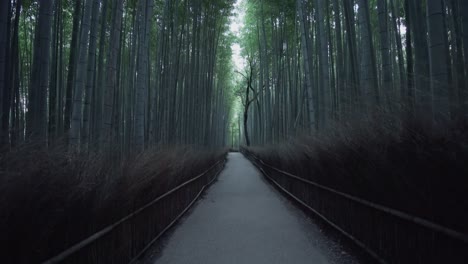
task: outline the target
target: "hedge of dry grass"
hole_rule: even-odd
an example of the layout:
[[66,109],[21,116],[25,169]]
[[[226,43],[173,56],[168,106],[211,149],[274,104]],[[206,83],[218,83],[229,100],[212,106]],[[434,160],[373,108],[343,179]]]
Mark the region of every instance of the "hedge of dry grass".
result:
[[8,263],[34,263],[49,258],[107,225],[117,220],[171,189],[201,173],[225,156],[226,151],[198,150],[192,147],[178,147],[144,151],[146,152],[120,160],[106,155],[73,155],[62,147],[45,149],[32,145],[26,145],[14,150],[2,153],[0,157],[0,236],[2,241],[0,258]]
[[462,232],[468,233],[468,143],[468,121],[454,122],[443,126],[425,127],[414,122],[404,122],[391,118],[382,118],[366,122],[338,126],[328,131],[326,135],[303,137],[280,145],[261,147],[252,147],[248,149],[267,163],[280,169],[355,196],[418,216]]

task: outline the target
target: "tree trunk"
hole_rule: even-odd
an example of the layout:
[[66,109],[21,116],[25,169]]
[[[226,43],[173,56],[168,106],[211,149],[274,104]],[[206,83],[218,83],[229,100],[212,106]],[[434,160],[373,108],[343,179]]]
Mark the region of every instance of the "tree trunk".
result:
[[377,4],[378,12],[380,39],[381,60],[382,68],[382,88],[385,98],[384,98],[387,106],[391,105],[392,96],[391,91],[393,90],[392,75],[392,70],[390,56],[389,28],[388,23],[388,11],[387,0],[378,0]]
[[47,92],[49,84],[50,51],[52,22],[53,14],[53,1],[40,1],[38,24],[36,31],[37,31],[34,48],[34,58],[32,68],[32,72],[29,96],[29,101],[27,121],[27,136],[32,140],[38,141],[45,144],[47,139]]
[[301,43],[303,54],[303,60],[304,74],[307,93],[309,126],[312,131],[316,126],[315,115],[315,109],[312,90],[313,76],[312,66],[310,56],[310,47],[311,47],[310,43],[311,41],[308,34],[308,29],[305,16],[303,10],[303,4],[302,0],[297,0],[297,7],[301,32]]
[[424,10],[423,3],[419,1],[410,1],[409,9],[411,18],[412,17],[410,26],[412,33],[415,48],[414,51],[414,73],[415,95],[416,106],[419,114],[432,118],[432,107],[429,74],[429,59],[427,37],[427,32],[426,21],[424,15]]
[[76,59],[78,52],[77,46],[79,38],[79,29],[81,8],[81,4],[82,0],[76,0],[74,9],[73,20],[72,38],[70,46],[70,51],[68,71],[67,82],[65,107],[64,126],[64,131],[67,135],[70,129],[72,112],[73,102],[73,87],[75,75],[76,65]]
[[59,100],[58,95],[58,91],[61,87],[58,82],[60,74],[59,67],[61,63],[59,60],[59,52],[60,42],[59,35],[61,19],[61,1],[56,1],[54,6],[55,12],[54,23],[52,37],[52,54],[51,71],[49,93],[49,126],[48,128],[49,142],[54,140],[57,136],[57,130],[58,108],[57,101]]
[[80,135],[83,115],[82,111],[83,107],[83,92],[86,80],[88,51],[89,36],[91,17],[91,12],[93,5],[93,0],[84,0],[84,12],[82,21],[81,26],[81,35],[79,43],[79,52],[77,69],[75,81],[74,83],[72,121],[71,120],[70,139],[70,144],[74,147],[78,148],[80,141]]
[[335,16],[335,24],[336,48],[336,88],[338,96],[338,115],[341,120],[346,113],[346,106],[348,98],[345,92],[344,86],[345,62],[343,58],[343,50],[342,29],[340,7],[339,0],[334,0],[333,4]]
[[140,151],[144,150],[145,136],[145,112],[146,106],[145,102],[148,89],[148,83],[147,79],[148,71],[148,55],[147,57],[149,38],[149,33],[152,10],[153,5],[151,0],[140,0],[140,7],[139,24],[140,28],[139,33],[139,46],[138,53],[137,80],[136,101],[135,140],[136,150]]
[[[15,146],[17,144],[20,132],[18,128],[19,124],[19,111],[20,104],[19,100],[20,78],[20,61],[19,38],[19,28],[20,14],[22,7],[22,0],[16,0],[15,15],[14,25],[11,48],[11,63],[10,82],[11,86],[9,104],[12,104],[7,109],[11,108],[11,119],[9,115],[4,118],[4,131],[10,135],[10,139],[11,146]],[[5,137],[5,133],[3,136]]]
[[358,69],[359,69],[357,57],[357,50],[355,29],[354,16],[352,1],[343,0],[347,35],[349,59],[350,61],[349,69],[351,73],[351,81],[348,81],[348,87],[350,98],[349,109],[356,110],[355,108],[363,103],[359,101],[360,93],[360,83]]
[[326,129],[328,124],[331,120],[332,114],[331,95],[330,88],[329,57],[329,49],[328,51],[329,43],[327,29],[325,25],[325,21],[324,10],[326,4],[325,0],[316,0],[317,8],[316,6],[318,25],[318,44],[317,42],[319,53],[319,71],[320,75],[319,84],[320,96],[319,97],[322,106],[320,116],[321,116],[319,124],[320,129]]
[[118,70],[118,62],[122,21],[123,9],[123,0],[117,0],[113,9],[113,20],[111,29],[110,46],[107,54],[106,81],[104,99],[103,120],[101,138],[101,142],[103,143],[103,147],[109,149],[112,147],[111,145],[114,134],[112,133],[113,129],[114,106],[114,95],[118,85],[118,78],[117,74]]
[[446,29],[444,19],[444,6],[442,0],[427,0],[427,10],[429,50],[431,85],[433,96],[434,122],[440,122],[447,121],[450,115],[449,110],[449,89],[448,85],[449,75],[449,71],[447,63],[447,52],[448,48],[447,44],[447,40],[444,33]]
[[405,72],[404,69],[404,65],[403,50],[401,37],[399,29],[400,28],[400,24],[397,19],[397,10],[395,7],[394,0],[390,0],[391,6],[392,17],[393,25],[393,31],[395,32],[395,36],[397,48],[398,67],[399,71],[400,83],[400,91],[399,96],[402,101],[404,97],[406,92],[406,87],[407,83],[405,82],[406,78]]
[[[3,63],[1,61],[2,59],[0,57],[0,64],[4,65],[4,69],[0,65],[0,83],[3,83],[3,90],[0,86],[0,92],[3,92],[0,96],[1,101],[0,104],[0,123],[1,121],[0,130],[0,146],[8,145],[9,141],[9,122],[10,112],[11,98],[12,84],[11,80],[12,64],[12,49],[10,39],[11,41],[11,24],[12,14],[11,1],[8,1],[8,6],[7,8],[8,12],[6,18],[7,22],[6,28],[7,28],[5,37],[6,43],[4,59]],[[3,82],[1,76],[3,73]]]
[[410,11],[410,5],[409,0],[405,0],[405,8],[407,29],[406,34],[406,46],[407,60],[406,58],[407,64],[407,91],[404,102],[406,106],[407,110],[406,114],[411,118],[413,117],[414,109],[414,82],[413,78],[414,74],[413,61],[413,55],[412,36],[410,28],[413,22],[411,18]]
[[105,54],[105,48],[107,25],[107,21],[108,5],[108,0],[103,0],[102,8],[102,12],[100,24],[101,26],[100,30],[99,51],[97,67],[98,67],[96,87],[93,99],[93,140],[99,148],[101,142],[103,127],[103,106],[105,91],[105,84],[106,82],[105,77],[106,69],[104,60]]
[[85,96],[83,118],[83,124],[81,137],[82,141],[82,147],[86,150],[88,146],[89,141],[90,129],[90,119],[91,105],[92,97],[95,92],[96,72],[96,59],[97,37],[99,12],[101,0],[94,0],[93,3],[92,16],[91,23],[89,47],[88,57],[87,74],[85,90]]
[[[7,45],[9,44],[8,33],[8,15],[10,11],[9,8],[11,1],[0,1],[0,121],[3,115],[8,113],[3,113],[3,97],[5,90],[9,87],[5,87],[7,76],[5,76],[6,70],[6,57]],[[0,135],[0,136],[4,137],[6,135]]]
[[375,106],[379,105],[379,90],[378,85],[376,68],[374,51],[372,34],[370,20],[368,0],[358,0],[359,28],[361,37],[360,52],[360,77],[363,93],[363,99],[368,112],[370,106]]
[[463,52],[464,56],[465,74],[464,76],[465,80],[465,86],[461,94],[462,95],[463,105],[462,107],[465,117],[468,117],[468,113],[466,112],[468,109],[468,86],[467,88],[468,80],[468,1],[462,0],[459,1],[459,2],[462,31]]

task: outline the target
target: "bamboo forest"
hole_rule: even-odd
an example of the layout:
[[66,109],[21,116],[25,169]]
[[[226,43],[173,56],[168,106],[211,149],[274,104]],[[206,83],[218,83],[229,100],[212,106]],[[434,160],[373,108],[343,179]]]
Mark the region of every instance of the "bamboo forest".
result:
[[0,258],[2,263],[378,263],[467,263],[468,251],[468,0],[0,0]]

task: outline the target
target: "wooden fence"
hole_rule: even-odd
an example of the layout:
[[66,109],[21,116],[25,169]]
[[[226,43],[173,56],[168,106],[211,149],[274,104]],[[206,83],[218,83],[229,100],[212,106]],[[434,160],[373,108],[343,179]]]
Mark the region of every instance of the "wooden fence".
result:
[[468,236],[424,219],[390,208],[361,199],[291,174],[276,168],[266,163],[249,151],[242,149],[242,153],[257,166],[260,171],[275,185],[282,191],[346,236],[372,256],[378,263],[452,263],[468,263]]
[[61,263],[130,263],[134,262],[167,230],[191,207],[203,192],[216,178],[223,168],[225,163],[225,158],[216,163],[204,172],[190,180],[185,182],[162,195],[140,208],[116,222],[104,228],[66,250],[54,257],[44,262],[44,264]]

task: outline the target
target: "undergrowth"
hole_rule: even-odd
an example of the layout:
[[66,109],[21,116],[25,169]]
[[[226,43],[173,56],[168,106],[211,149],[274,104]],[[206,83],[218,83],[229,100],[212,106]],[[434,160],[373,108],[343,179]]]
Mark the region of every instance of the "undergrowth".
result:
[[380,118],[365,122],[337,126],[320,135],[306,136],[275,146],[253,147],[248,149],[267,163],[280,169],[355,196],[418,216],[462,232],[468,233],[468,143],[468,122],[460,121],[442,125],[424,126],[415,121],[405,122],[391,118]]
[[95,232],[139,208],[167,191],[205,171],[224,156],[227,151],[198,150],[192,147],[179,147],[152,149],[135,156],[119,158],[96,154],[78,155],[72,154],[62,147],[43,148],[30,144],[0,154],[0,204],[1,208],[0,219],[1,259],[6,260],[22,259],[30,263],[41,261],[80,241]]

